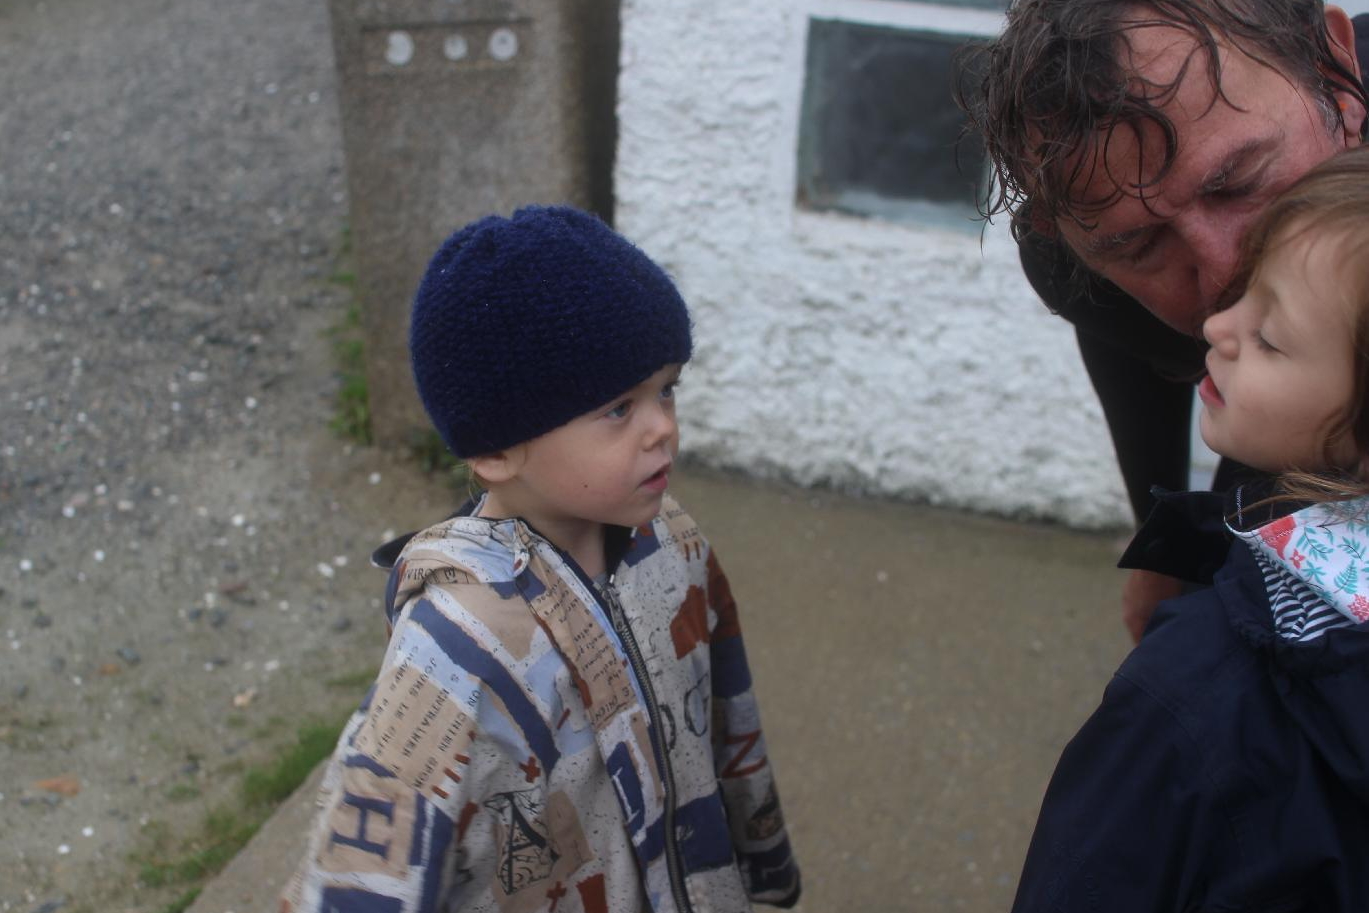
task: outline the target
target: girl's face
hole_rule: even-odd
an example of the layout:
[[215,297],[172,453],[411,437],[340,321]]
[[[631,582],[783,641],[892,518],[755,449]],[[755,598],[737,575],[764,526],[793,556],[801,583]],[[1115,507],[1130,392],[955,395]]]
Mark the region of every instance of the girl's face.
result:
[[1206,361],[1208,373],[1197,390],[1203,405],[1200,421],[1201,436],[1214,451],[1266,472],[1355,469],[1360,459],[1350,433],[1342,427],[1353,396],[1355,322],[1340,267],[1344,239],[1295,224],[1273,238],[1244,295],[1231,307],[1206,319],[1202,333],[1211,345]]

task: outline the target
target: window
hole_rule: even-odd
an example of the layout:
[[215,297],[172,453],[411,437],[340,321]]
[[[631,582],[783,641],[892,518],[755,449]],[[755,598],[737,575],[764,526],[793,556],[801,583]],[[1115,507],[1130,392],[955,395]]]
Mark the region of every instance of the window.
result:
[[[806,72],[800,123],[797,200],[805,208],[840,211],[908,222],[974,225],[972,218],[987,175],[982,148],[976,137],[961,137],[964,118],[953,99],[953,54],[972,36],[815,18],[809,22]],[[1001,2],[982,1],[979,5],[1001,7]]]

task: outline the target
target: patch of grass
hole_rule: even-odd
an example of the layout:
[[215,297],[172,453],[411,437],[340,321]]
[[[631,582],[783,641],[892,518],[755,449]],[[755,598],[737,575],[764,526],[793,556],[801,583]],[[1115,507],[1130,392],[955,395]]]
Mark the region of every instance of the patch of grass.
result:
[[199,885],[186,891],[177,898],[171,902],[162,907],[159,913],[181,913],[190,907],[199,895],[202,889]]
[[275,805],[284,800],[304,781],[320,760],[331,754],[341,731],[341,725],[313,724],[299,729],[297,743],[270,767],[249,770],[244,777],[242,793],[245,802],[249,804]]
[[335,412],[329,423],[331,429],[344,437],[364,445],[372,444],[368,384],[365,369],[365,353],[358,301],[353,297],[340,323],[329,330],[341,382],[335,397]]
[[325,683],[328,687],[349,690],[358,690],[366,688],[374,681],[377,669],[373,668],[367,668],[348,674],[328,679]]
[[410,453],[423,471],[430,474],[439,473],[447,475],[449,484],[453,489],[466,491],[473,496],[477,493],[478,483],[466,462],[452,455],[435,430],[430,428],[420,431],[416,431],[409,436],[408,441]]
[[245,770],[240,786],[240,802],[216,808],[207,813],[198,833],[184,839],[175,839],[165,823],[153,820],[143,827],[143,846],[130,857],[138,867],[138,877],[143,885],[154,888],[190,884],[188,889],[163,909],[160,913],[177,913],[186,909],[195,899],[203,882],[220,871],[246,844],[279,804],[299,787],[318,763],[331,753],[345,722],[314,723],[299,727],[297,741],[272,763]]
[[164,794],[167,799],[173,802],[180,802],[199,797],[201,793],[200,789],[196,784],[183,782],[174,784],[167,789]]
[[343,226],[337,258],[329,282],[346,290],[348,294],[348,305],[340,322],[328,330],[341,383],[335,397],[335,412],[329,423],[330,428],[343,437],[364,445],[372,443],[368,384],[366,379],[364,334],[362,329],[360,303],[356,293],[357,278],[352,268],[352,250],[350,226]]
[[271,715],[266,720],[255,727],[252,732],[252,737],[256,739],[264,739],[280,731],[286,725],[286,720],[282,717],[278,715]]
[[46,746],[44,734],[58,725],[56,719],[48,714],[42,714],[35,716],[25,716],[20,713],[7,711],[0,715],[0,745],[23,751],[40,750]]

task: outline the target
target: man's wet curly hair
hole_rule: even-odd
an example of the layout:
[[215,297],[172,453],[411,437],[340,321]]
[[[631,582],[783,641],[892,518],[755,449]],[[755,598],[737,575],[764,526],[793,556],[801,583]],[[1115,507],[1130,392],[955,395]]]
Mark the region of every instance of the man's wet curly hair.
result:
[[[981,204],[982,215],[1010,214],[1015,233],[1064,217],[1090,227],[1091,217],[1124,193],[1139,196],[1165,176],[1178,154],[1176,127],[1162,109],[1191,65],[1203,67],[1216,91],[1212,104],[1229,103],[1222,92],[1218,43],[1225,43],[1309,90],[1333,130],[1344,123],[1333,93],[1344,90],[1369,103],[1356,76],[1337,61],[1328,42],[1323,0],[1016,0],[1008,10],[1006,27],[999,39],[972,46],[964,56],[955,96],[984,142],[992,172],[989,194]],[[1094,166],[1094,155],[1084,154],[1095,141],[1106,144],[1118,126],[1135,131],[1152,124],[1164,139],[1164,154],[1157,167],[1148,164],[1149,182],[1123,181],[1112,199],[1085,201],[1072,194]],[[1165,26],[1179,28],[1192,36],[1198,48],[1168,85],[1143,81],[1128,67],[1126,34],[1133,30]]]

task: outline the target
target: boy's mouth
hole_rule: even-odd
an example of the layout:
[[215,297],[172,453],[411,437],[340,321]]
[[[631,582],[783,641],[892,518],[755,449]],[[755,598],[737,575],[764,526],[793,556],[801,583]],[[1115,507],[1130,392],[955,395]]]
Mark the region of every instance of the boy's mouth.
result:
[[653,491],[664,491],[668,484],[668,477],[671,464],[667,464],[641,482],[643,487]]
[[1224,399],[1215,384],[1210,374],[1204,376],[1197,389],[1199,397],[1205,405],[1216,407],[1224,405]]

